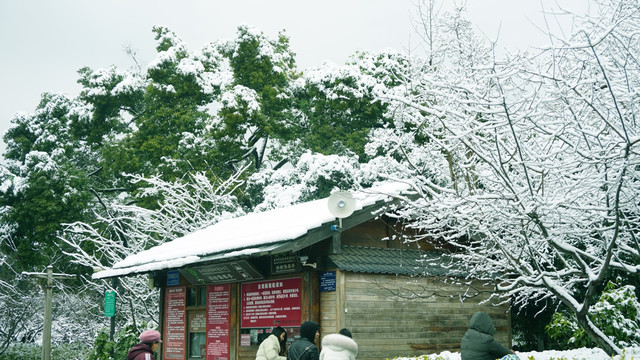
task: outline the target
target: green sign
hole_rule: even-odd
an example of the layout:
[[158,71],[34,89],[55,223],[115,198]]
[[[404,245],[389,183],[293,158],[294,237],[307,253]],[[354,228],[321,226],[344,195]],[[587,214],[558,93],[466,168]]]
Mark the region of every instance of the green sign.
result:
[[114,291],[106,291],[105,293],[104,314],[106,317],[112,317],[115,315],[116,297],[116,292]]

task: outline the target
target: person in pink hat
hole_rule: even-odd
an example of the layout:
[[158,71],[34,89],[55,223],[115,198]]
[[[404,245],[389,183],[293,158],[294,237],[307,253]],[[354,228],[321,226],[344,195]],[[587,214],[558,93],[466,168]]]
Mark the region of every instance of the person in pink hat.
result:
[[160,342],[162,344],[161,335],[158,331],[154,330],[146,330],[139,335],[140,342],[131,348],[127,355],[127,360],[154,360],[153,354],[158,350]]

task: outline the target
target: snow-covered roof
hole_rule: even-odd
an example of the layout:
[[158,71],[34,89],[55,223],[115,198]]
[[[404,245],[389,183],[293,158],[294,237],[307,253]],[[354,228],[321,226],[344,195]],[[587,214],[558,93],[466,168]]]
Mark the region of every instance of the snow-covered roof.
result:
[[[256,213],[251,213],[241,217],[225,220],[182,237],[130,256],[115,264],[112,268],[94,273],[92,277],[95,279],[106,278],[173,268],[178,268],[191,264],[270,252],[283,244],[299,238],[321,225],[335,220],[328,207],[328,197],[282,208]],[[352,193],[355,203],[355,212],[381,201],[386,202],[391,200],[393,195],[397,195],[409,189],[409,184],[393,182]]]

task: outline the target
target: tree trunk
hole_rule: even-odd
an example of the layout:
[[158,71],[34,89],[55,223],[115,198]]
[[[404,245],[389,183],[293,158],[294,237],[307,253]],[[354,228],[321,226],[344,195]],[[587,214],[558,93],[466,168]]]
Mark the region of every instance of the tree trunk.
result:
[[588,312],[585,310],[576,313],[577,322],[586,333],[588,335],[595,341],[600,348],[604,350],[607,354],[611,356],[616,355],[621,355],[622,353],[621,349],[617,346],[601,331],[594,325],[587,315]]
[[545,349],[544,338],[544,334],[540,332],[538,332],[536,336],[537,346],[537,351],[539,352],[543,352]]

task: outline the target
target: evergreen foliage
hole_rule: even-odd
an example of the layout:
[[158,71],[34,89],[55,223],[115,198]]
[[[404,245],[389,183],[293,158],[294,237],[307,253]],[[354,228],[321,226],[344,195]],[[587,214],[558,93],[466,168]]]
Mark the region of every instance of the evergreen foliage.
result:
[[97,336],[92,350],[88,357],[88,360],[101,360],[126,359],[128,352],[132,346],[140,342],[138,338],[140,332],[134,325],[129,325],[124,327],[115,334],[113,340],[109,340],[109,335],[107,330],[100,331]]
[[[628,65],[637,62],[637,43],[629,36],[640,11],[631,1],[611,1],[619,13],[605,14],[612,22],[599,43],[553,50],[554,72],[523,55],[499,64],[459,12],[440,18],[425,60],[393,51],[356,53],[345,65],[328,64],[299,72],[285,32],[272,39],[256,29],[241,25],[232,40],[211,42],[194,51],[167,27],[153,27],[157,56],[145,69],[79,69],[80,95],[75,98],[46,92],[34,113],[17,115],[5,136],[7,166],[0,166],[0,277],[14,279],[22,271],[39,271],[51,263],[57,271],[77,273],[82,281],[72,284],[90,300],[108,286],[123,296],[140,295],[118,320],[122,343],[107,342],[104,331],[99,336],[91,359],[104,359],[129,349],[137,320],[154,321],[155,311],[150,311],[159,296],[140,279],[129,279],[116,286],[90,280],[92,268],[109,267],[126,256],[227,218],[326,197],[335,189],[350,190],[390,179],[411,182],[422,196],[397,214],[411,220],[419,232],[451,243],[463,253],[473,275],[505,274],[497,286],[521,308],[533,308],[531,301],[559,300],[574,305],[574,286],[610,276],[606,266],[637,271],[637,250],[632,247],[637,232],[638,126],[632,119],[637,112],[637,72]],[[608,332],[620,346],[638,342],[631,333],[616,331],[623,327],[637,329],[638,305],[628,276],[617,289],[609,288],[601,294],[602,282],[575,294],[601,300],[591,308],[589,321]],[[572,318],[557,315],[549,328],[557,339],[568,337],[587,344]],[[25,294],[26,284],[15,281],[0,282],[0,304],[10,312],[22,306],[7,299]],[[602,338],[598,344],[612,353],[616,347]],[[602,30],[600,22],[584,22],[595,33]],[[567,276],[566,288],[548,284]],[[598,261],[608,254],[612,260],[600,268]],[[594,40],[585,32],[573,40]],[[610,249],[601,245],[615,235]],[[87,310],[87,318],[95,316],[96,308]],[[590,203],[595,193],[603,203]],[[583,330],[588,319],[580,318]],[[16,333],[6,336],[15,342]]]

